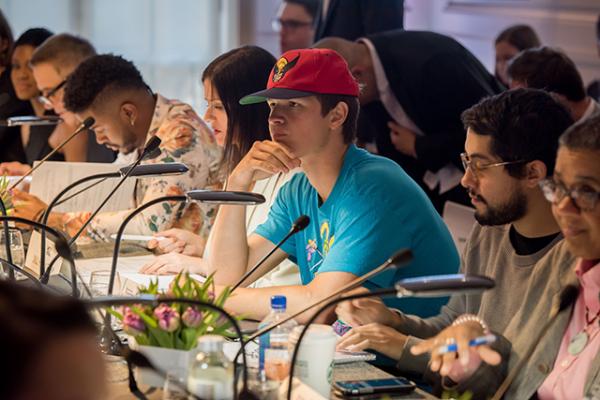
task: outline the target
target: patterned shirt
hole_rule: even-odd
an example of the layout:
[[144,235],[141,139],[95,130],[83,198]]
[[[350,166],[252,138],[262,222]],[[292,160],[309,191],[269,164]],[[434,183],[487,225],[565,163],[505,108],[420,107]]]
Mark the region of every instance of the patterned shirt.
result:
[[[138,179],[136,183],[132,209],[99,213],[89,225],[86,233],[92,238],[98,240],[107,240],[111,234],[116,233],[123,220],[136,207],[158,197],[173,195],[181,195],[192,189],[218,189],[223,181],[221,172],[219,168],[222,155],[222,151],[210,130],[189,105],[156,95],[156,105],[146,140],[155,135],[161,139],[160,155],[154,159],[144,160],[141,164],[151,164],[177,162],[185,164],[190,170],[182,175]],[[127,226],[126,233],[133,234],[150,234],[174,227],[190,230],[206,240],[216,213],[216,206],[192,202],[188,203],[179,203],[163,202],[148,208],[131,220]],[[71,236],[89,217],[91,212],[73,212],[65,214],[63,221]]]

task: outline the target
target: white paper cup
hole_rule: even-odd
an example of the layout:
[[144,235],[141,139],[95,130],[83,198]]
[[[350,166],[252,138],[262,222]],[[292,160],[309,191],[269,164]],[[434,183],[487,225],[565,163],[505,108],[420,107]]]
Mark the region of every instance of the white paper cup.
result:
[[[334,354],[337,340],[337,337],[330,325],[316,324],[312,324],[309,328],[302,340],[295,365],[295,371],[294,376],[298,377],[301,381],[314,389],[327,399],[330,395]],[[290,335],[289,343],[290,347],[290,357],[303,326],[296,326]]]

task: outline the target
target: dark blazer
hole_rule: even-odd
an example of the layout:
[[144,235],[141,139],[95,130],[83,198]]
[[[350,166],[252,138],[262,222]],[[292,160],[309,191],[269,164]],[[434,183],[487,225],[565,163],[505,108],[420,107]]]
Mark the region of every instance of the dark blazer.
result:
[[[425,135],[417,137],[416,146],[417,160],[421,171],[430,170],[435,172],[451,161],[461,168],[459,154],[463,151],[466,134],[461,121],[461,113],[485,97],[502,92],[502,86],[469,51],[452,38],[432,32],[395,30],[374,35],[368,37],[374,45],[384,69],[391,88],[403,109]],[[391,144],[389,137],[389,128],[375,130],[375,138],[380,152],[401,163],[402,157]],[[387,118],[393,120],[384,110],[375,119]],[[369,106],[364,108],[364,114],[368,116],[371,112]],[[420,179],[406,169],[413,178]]]
[[322,16],[322,1],[320,2],[316,19],[315,42],[322,38],[332,36],[341,37],[352,41],[364,36],[375,33],[395,29],[399,29],[403,28],[403,22],[404,0],[330,0],[326,17]]
[[[0,120],[5,121],[8,117],[28,115],[31,107],[29,101],[22,101],[17,98],[10,78],[10,68],[7,68],[0,76]],[[0,125],[0,162],[17,161],[22,163],[26,162],[26,156],[23,147],[19,127],[9,127]]]

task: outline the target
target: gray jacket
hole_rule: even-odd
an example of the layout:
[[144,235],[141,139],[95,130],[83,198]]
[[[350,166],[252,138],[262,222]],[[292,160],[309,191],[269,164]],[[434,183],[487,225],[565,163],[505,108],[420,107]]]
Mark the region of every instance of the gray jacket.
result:
[[[523,306],[514,316],[504,333],[493,347],[501,353],[503,362],[498,366],[494,367],[483,364],[473,376],[456,387],[459,392],[471,391],[475,398],[487,398],[495,392],[509,371],[513,369],[530,347],[536,346],[535,350],[507,391],[504,399],[528,399],[534,396],[553,368],[565,330],[570,320],[573,305],[562,311],[551,325],[544,337],[538,343],[534,343],[542,327],[548,320],[552,307],[558,300],[563,289],[570,284],[578,285],[578,281],[574,273],[574,265],[564,243],[560,243],[537,264],[529,286],[523,297]],[[584,396],[591,399],[600,398],[600,355],[597,354],[587,375],[584,391]]]

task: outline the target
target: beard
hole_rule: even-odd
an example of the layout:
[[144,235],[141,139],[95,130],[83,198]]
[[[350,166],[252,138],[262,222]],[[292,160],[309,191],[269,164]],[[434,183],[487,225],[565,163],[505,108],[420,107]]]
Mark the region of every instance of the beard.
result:
[[503,204],[495,206],[491,206],[483,197],[476,195],[478,200],[482,201],[487,208],[482,211],[476,210],[474,217],[478,223],[485,226],[493,226],[509,224],[523,217],[527,212],[527,198],[521,190],[517,189],[515,191],[508,201]]

